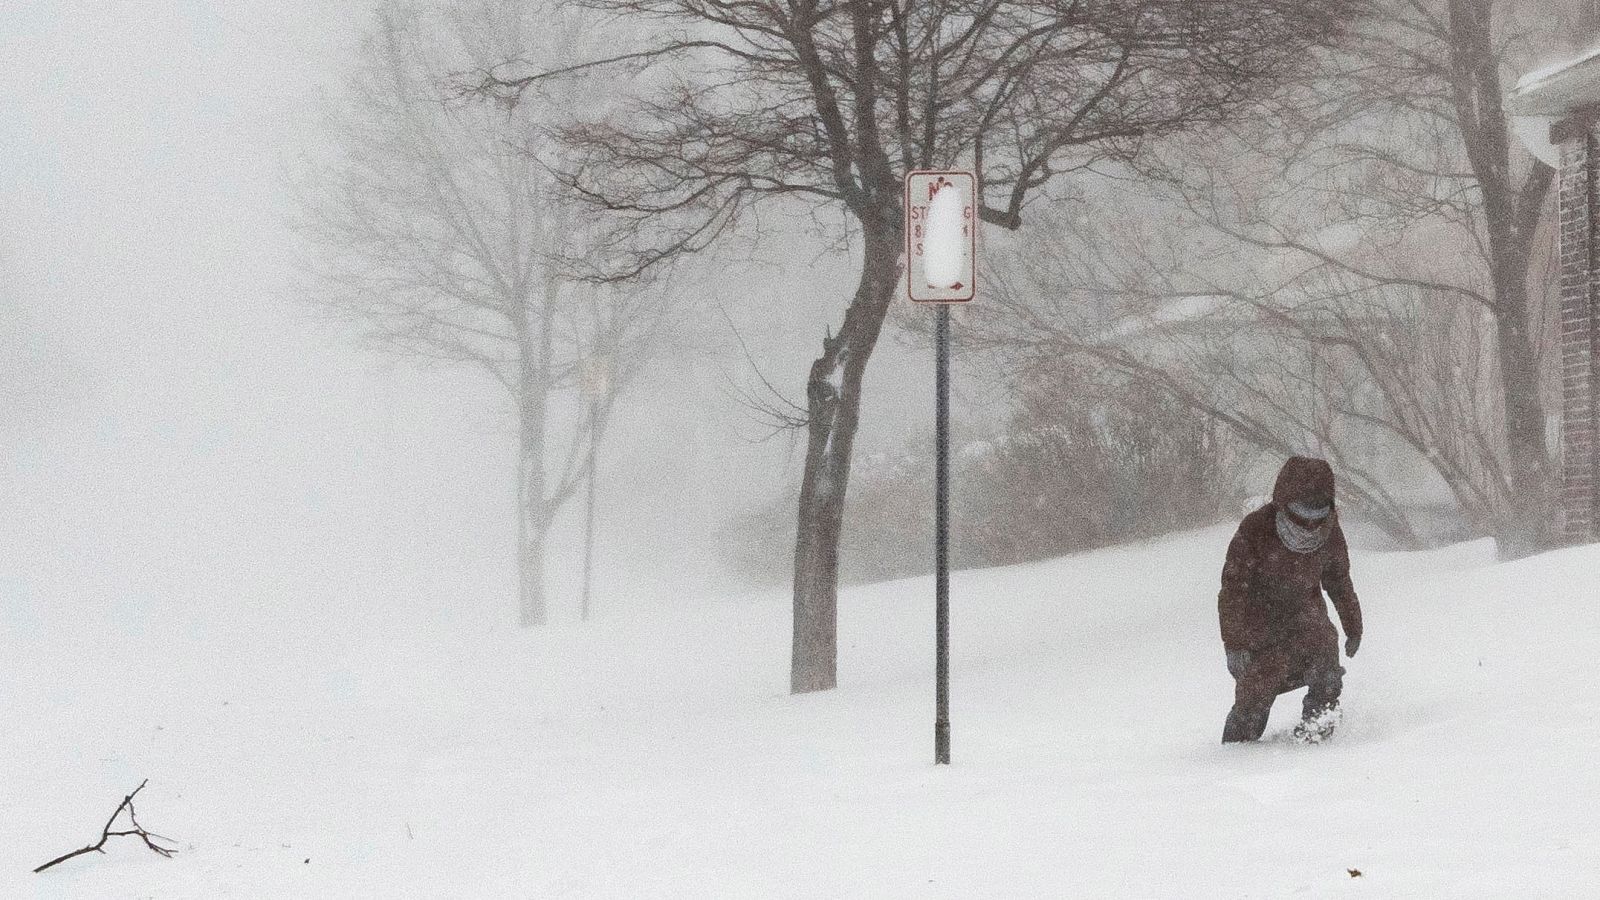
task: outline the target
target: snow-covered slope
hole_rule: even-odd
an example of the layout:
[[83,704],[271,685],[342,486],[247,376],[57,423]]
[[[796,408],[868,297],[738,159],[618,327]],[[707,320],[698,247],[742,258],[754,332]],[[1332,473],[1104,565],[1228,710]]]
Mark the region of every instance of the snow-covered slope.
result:
[[[1037,565],[961,573],[954,578],[954,766],[931,766],[931,585],[923,578],[849,590],[841,605],[841,688],[822,696],[786,696],[787,608],[781,596],[695,603],[681,613],[524,633],[417,607],[404,595],[352,585],[310,601],[280,594],[67,619],[12,595],[0,620],[0,760],[0,897],[977,897],[1592,896],[1600,853],[1600,662],[1599,547],[1493,566],[1482,543],[1425,554],[1356,554],[1355,575],[1369,622],[1363,650],[1348,666],[1345,729],[1330,746],[1216,744],[1231,692],[1216,635],[1214,584],[1229,531],[1218,529]],[[28,868],[93,839],[119,797],[148,776],[140,820],[182,847],[170,861],[127,841],[35,877]],[[1268,734],[1283,734],[1298,703],[1284,697]]]

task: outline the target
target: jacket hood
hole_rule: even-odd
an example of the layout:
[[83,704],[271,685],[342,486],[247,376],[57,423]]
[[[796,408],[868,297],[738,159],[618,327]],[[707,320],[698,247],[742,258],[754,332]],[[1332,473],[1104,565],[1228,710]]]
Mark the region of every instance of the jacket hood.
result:
[[1332,467],[1324,460],[1310,457],[1296,456],[1290,458],[1279,472],[1271,498],[1279,509],[1285,509],[1289,503],[1324,500],[1333,505],[1335,497],[1335,479]]

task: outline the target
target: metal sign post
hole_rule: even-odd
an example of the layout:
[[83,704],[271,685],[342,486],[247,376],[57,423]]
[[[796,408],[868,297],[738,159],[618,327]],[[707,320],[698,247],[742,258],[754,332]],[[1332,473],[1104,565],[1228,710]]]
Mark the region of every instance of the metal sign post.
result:
[[936,610],[935,763],[950,764],[948,514],[949,476],[949,376],[950,304],[970,301],[975,296],[976,254],[976,205],[975,180],[971,172],[913,172],[906,177],[905,220],[908,295],[912,301],[938,304],[935,332],[935,600]]
[[949,683],[949,589],[948,566],[948,510],[949,330],[950,306],[941,304],[937,312],[936,325],[936,378],[935,541],[936,666],[935,764],[950,764]]

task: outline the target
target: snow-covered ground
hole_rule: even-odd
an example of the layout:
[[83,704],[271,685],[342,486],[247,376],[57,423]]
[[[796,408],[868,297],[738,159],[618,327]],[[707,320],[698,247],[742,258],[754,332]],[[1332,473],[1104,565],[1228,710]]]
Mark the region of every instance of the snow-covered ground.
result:
[[[658,617],[559,626],[534,635],[453,611],[447,590],[347,584],[320,594],[272,594],[63,617],[12,590],[0,619],[0,760],[0,897],[987,897],[1592,897],[1600,858],[1600,591],[1600,548],[1581,548],[1498,566],[1483,543],[1423,554],[1356,554],[1355,575],[1369,622],[1361,655],[1347,665],[1346,727],[1333,744],[1311,748],[1282,740],[1298,702],[1281,699],[1265,744],[1225,748],[1216,744],[1231,692],[1213,621],[1215,581],[1229,530],[1213,529],[1135,547],[954,577],[954,766],[931,766],[931,586],[924,578],[848,590],[841,605],[841,688],[822,696],[786,696],[787,610],[781,595],[700,602]],[[29,868],[93,839],[119,797],[146,777],[140,820],[181,846],[175,859],[161,859],[127,839],[38,876]]]

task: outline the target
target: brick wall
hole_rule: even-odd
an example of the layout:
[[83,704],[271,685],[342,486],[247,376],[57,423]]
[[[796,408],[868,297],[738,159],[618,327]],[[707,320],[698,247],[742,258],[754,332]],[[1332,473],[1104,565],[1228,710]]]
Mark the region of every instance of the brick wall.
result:
[[1562,161],[1559,183],[1561,277],[1560,282],[1560,316],[1562,367],[1562,481],[1560,503],[1564,536],[1573,543],[1597,540],[1597,463],[1594,402],[1600,374],[1600,332],[1596,320],[1596,299],[1600,294],[1600,199],[1595,166],[1600,157],[1594,124],[1568,130],[1562,142]]

